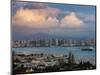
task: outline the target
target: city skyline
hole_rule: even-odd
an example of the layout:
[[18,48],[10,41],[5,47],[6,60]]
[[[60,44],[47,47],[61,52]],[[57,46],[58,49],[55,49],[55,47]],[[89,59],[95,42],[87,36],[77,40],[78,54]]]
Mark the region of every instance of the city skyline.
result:
[[21,39],[27,39],[44,38],[63,38],[70,39],[68,38],[75,39],[94,38],[95,40],[95,16],[96,10],[95,6],[87,6],[81,5],[63,4],[50,3],[32,2],[24,2],[12,1],[12,39],[16,40]]

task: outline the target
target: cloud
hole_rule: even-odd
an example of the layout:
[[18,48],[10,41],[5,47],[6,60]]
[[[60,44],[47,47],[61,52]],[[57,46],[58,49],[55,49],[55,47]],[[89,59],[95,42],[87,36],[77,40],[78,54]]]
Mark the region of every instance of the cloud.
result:
[[48,18],[45,22],[44,24],[46,27],[47,23],[49,27],[58,27],[59,23],[59,20],[55,17],[48,17]]
[[95,22],[95,18],[96,20],[95,15],[96,14],[90,13],[82,13],[78,12],[77,15],[80,19],[81,18],[82,21],[83,19],[84,23],[90,22],[88,23]]
[[45,28],[49,27],[56,26],[59,22],[56,17],[58,12],[59,12],[59,10],[55,8],[49,8],[49,7],[45,9],[30,9],[21,7],[21,8],[17,10],[15,15],[13,16],[12,17],[12,24],[14,25],[23,26],[37,28],[44,28],[47,27]]
[[70,14],[66,15],[63,19],[62,17],[61,23],[61,27],[79,27],[83,25],[83,21],[77,17],[76,13],[74,12],[70,12]]
[[41,9],[49,7],[48,6],[48,4],[44,3],[29,3],[31,2],[27,3],[28,4],[24,5],[24,8],[33,9]]
[[[60,27],[64,27],[73,28],[77,28],[83,25],[83,21],[78,17],[77,16],[75,12],[71,12],[68,14],[67,14],[63,17],[60,18],[62,19],[58,19],[59,14],[63,13],[61,12],[62,11],[56,8],[49,7],[47,6],[46,8],[40,9],[31,9],[23,7],[20,7],[20,8],[16,10],[16,12],[14,16],[12,16],[12,24],[15,25],[20,26],[18,27],[22,26],[20,27],[36,28],[53,28],[57,27],[55,28]],[[42,4],[41,5],[42,7]]]
[[95,22],[95,15],[89,14],[88,15],[84,17],[84,21],[89,22]]

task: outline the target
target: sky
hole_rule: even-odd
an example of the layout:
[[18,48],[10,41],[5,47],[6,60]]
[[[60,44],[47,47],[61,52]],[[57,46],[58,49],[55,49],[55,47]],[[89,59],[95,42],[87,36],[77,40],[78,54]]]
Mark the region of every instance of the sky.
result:
[[11,29],[12,27],[12,39],[16,40],[21,39],[39,39],[46,38],[44,39],[52,38],[56,38],[73,39],[78,39],[95,38],[95,27],[96,27],[95,23],[96,21],[95,16],[96,10],[95,6],[84,5],[80,5],[64,4],[52,3],[48,3],[34,2],[12,1],[12,8],[11,12],[12,22]]

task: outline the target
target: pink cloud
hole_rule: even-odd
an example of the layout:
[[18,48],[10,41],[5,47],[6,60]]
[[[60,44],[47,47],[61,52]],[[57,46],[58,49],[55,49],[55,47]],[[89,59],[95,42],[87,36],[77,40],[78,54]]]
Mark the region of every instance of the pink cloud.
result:
[[71,13],[67,15],[63,18],[62,18],[61,22],[61,26],[64,27],[79,27],[83,25],[83,21],[77,17],[75,12],[71,12]]
[[42,28],[56,26],[59,22],[56,17],[58,12],[59,12],[59,10],[54,8],[39,9],[30,9],[24,8],[26,9],[23,8],[21,8],[17,10],[16,13],[12,18],[12,24],[20,26],[24,26],[36,28]]
[[71,13],[61,18],[63,19],[60,20],[56,17],[62,12],[58,9],[49,7],[42,9],[31,9],[25,8],[21,7],[23,8],[19,8],[16,12],[14,16],[12,16],[12,24],[14,25],[27,27],[34,28],[45,28],[60,27],[76,27],[74,28],[79,27],[83,25],[83,21],[77,17],[76,13],[75,12],[71,12]]

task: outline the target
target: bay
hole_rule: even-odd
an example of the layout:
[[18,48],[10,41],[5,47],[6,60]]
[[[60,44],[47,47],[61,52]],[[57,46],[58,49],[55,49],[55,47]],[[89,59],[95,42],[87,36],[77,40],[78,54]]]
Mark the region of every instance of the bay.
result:
[[81,48],[83,47],[79,46],[81,47],[38,47],[24,48],[12,48],[12,52],[13,51],[16,53],[21,53],[28,54],[32,54],[32,53],[34,54],[38,53],[49,54],[53,54],[58,56],[63,55],[68,55],[70,51],[71,52],[74,54],[75,58],[75,59],[78,63],[80,60],[85,61],[89,61],[94,64],[95,64],[96,50],[94,46],[93,49],[94,47],[93,51],[82,51]]

